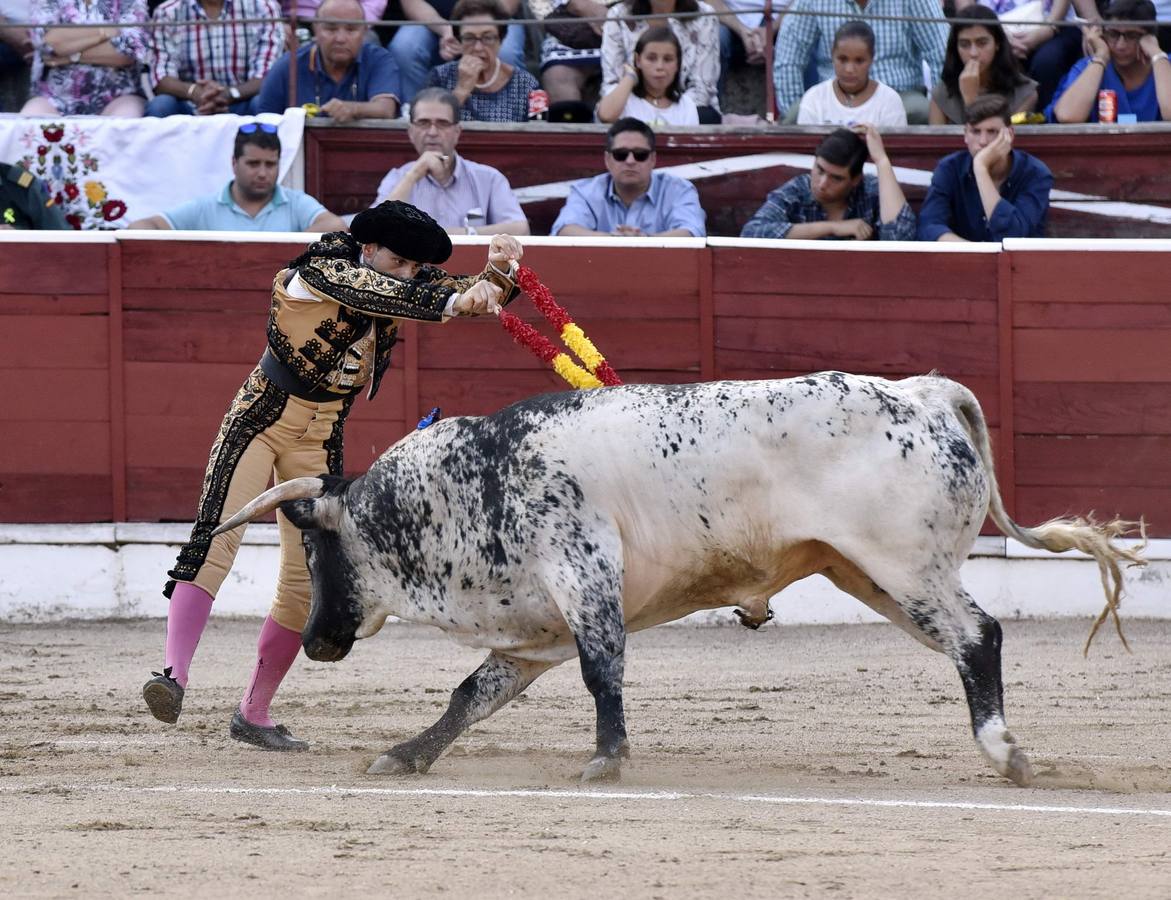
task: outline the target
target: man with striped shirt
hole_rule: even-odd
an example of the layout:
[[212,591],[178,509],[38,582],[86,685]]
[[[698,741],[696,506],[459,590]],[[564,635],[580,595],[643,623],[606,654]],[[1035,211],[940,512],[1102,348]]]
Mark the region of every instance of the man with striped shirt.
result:
[[[800,101],[805,89],[803,74],[811,58],[816,61],[819,82],[833,79],[832,47],[835,31],[847,21],[865,21],[875,33],[874,61],[870,73],[871,78],[898,91],[906,109],[908,124],[927,124],[929,105],[925,90],[922,63],[926,61],[930,70],[930,84],[937,83],[941,74],[949,27],[942,20],[940,0],[795,0],[782,22],[775,46],[774,73],[777,106],[783,114]],[[898,16],[918,21],[894,21]]]
[[153,31],[153,56],[150,72],[156,97],[147,104],[145,114],[159,117],[178,114],[250,113],[263,78],[284,50],[284,31],[279,21],[243,23],[236,20],[275,19],[281,15],[279,4],[274,0],[166,0],[155,11],[153,17],[156,22],[174,23],[174,27],[156,27]]

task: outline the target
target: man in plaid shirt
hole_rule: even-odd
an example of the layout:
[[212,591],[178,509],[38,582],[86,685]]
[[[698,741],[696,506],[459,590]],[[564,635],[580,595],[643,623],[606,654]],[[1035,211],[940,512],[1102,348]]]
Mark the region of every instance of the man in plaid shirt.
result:
[[783,114],[800,101],[805,89],[803,73],[813,53],[821,81],[834,78],[831,50],[835,31],[847,21],[865,21],[875,33],[875,53],[870,77],[898,91],[906,108],[908,124],[927,124],[929,107],[923,83],[922,61],[929,63],[931,84],[937,83],[941,74],[949,26],[942,21],[890,21],[887,17],[942,19],[939,0],[795,0],[784,18],[775,44],[774,73],[777,106]]
[[153,28],[153,53],[151,76],[156,96],[146,106],[145,115],[159,117],[177,114],[251,113],[254,96],[259,92],[262,80],[284,49],[285,36],[281,22],[243,24],[232,20],[281,17],[280,5],[275,0],[167,0],[154,11],[154,21],[176,23],[175,27]]

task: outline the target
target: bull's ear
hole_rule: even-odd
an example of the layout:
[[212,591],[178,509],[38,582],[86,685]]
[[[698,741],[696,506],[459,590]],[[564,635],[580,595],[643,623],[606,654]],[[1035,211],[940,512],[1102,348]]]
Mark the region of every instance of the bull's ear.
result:
[[339,529],[343,506],[342,498],[335,496],[325,496],[318,498],[299,499],[283,502],[280,506],[281,512],[297,527],[302,530],[322,529],[335,531]]
[[317,507],[318,501],[314,499],[299,499],[292,501],[287,501],[280,504],[280,510],[290,521],[293,525],[302,530],[312,530],[320,527],[317,515]]

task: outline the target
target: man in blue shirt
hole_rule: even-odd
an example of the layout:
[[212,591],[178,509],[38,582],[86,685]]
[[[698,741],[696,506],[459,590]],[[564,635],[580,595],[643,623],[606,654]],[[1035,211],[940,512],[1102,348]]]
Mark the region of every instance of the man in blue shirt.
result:
[[[296,55],[296,105],[312,104],[318,115],[327,116],[340,123],[361,119],[390,119],[399,116],[400,80],[397,66],[391,54],[379,45],[366,41],[367,25],[360,23],[365,14],[358,0],[326,0],[318,8],[314,25],[314,42],[301,46]],[[289,78],[290,54],[286,53],[276,62],[263,81],[256,103],[256,111],[281,113],[289,104]],[[322,19],[354,20],[349,23],[327,22]]]
[[983,95],[968,105],[965,111],[965,142],[968,149],[943,158],[936,168],[927,194],[919,213],[918,238],[924,241],[958,241],[997,242],[1010,237],[1043,237],[1053,177],[1049,169],[1038,159],[1012,147],[1014,137],[1007,100],[1000,95]]
[[689,181],[664,173],[655,173],[655,134],[645,122],[631,118],[622,118],[607,131],[605,162],[608,173],[574,183],[566,203],[551,229],[551,235],[570,236],[592,235],[706,237],[705,216],[695,187]]
[[192,200],[164,213],[132,222],[128,227],[137,229],[275,232],[330,232],[347,230],[344,221],[328,211],[314,198],[300,191],[284,188],[277,184],[281,147],[275,126],[265,123],[252,123],[242,126],[235,139],[232,163],[233,179],[219,192]]

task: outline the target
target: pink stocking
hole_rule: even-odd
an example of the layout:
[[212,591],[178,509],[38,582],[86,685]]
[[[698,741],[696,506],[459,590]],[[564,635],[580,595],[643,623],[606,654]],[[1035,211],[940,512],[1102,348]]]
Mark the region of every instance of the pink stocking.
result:
[[188,682],[190,665],[212,609],[213,599],[206,591],[192,583],[179,581],[174,584],[169,607],[165,651],[165,665],[170,668],[171,677],[185,688]]
[[245,719],[255,725],[272,728],[275,724],[269,716],[269,707],[283,679],[290,669],[301,648],[301,633],[283,627],[269,616],[265,620],[259,636],[257,662],[251,680],[240,705],[240,709]]

